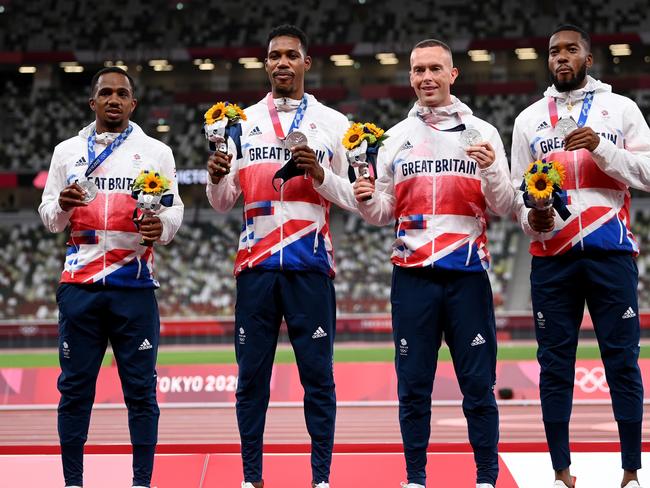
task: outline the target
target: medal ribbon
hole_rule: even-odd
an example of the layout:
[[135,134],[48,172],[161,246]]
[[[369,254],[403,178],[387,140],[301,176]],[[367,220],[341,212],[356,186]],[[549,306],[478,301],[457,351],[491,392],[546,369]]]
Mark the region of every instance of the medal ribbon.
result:
[[[580,128],[584,126],[587,120],[591,107],[593,103],[594,93],[593,91],[586,93],[582,105],[579,118],[576,125]],[[554,97],[549,97],[548,103],[548,107],[551,124],[554,129],[558,122],[558,114],[556,101]]]
[[[267,96],[267,104],[271,121],[272,121],[275,133],[278,138],[283,141],[286,137],[279,119],[278,113],[271,92]],[[307,95],[304,94],[290,127],[288,133],[290,133],[297,129],[300,125],[304,116],[308,103]]]
[[129,124],[128,128],[124,131],[105,149],[97,156],[95,156],[94,146],[96,139],[96,131],[94,127],[88,139],[88,155],[89,165],[85,173],[85,177],[88,178],[112,153],[116,149],[126,140],[133,130],[133,126]]

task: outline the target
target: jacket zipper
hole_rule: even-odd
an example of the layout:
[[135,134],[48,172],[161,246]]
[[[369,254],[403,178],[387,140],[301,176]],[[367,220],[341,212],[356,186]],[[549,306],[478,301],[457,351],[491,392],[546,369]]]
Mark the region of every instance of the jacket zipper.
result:
[[102,281],[105,286],[106,284],[106,254],[107,250],[106,246],[107,240],[107,231],[108,209],[108,193],[106,189],[104,189],[105,202],[104,215],[104,228],[103,251],[103,274]]
[[[580,195],[579,191],[580,189],[579,182],[579,178],[578,169],[579,171],[577,160],[577,151],[572,151],[573,153],[574,174],[576,185],[576,196]],[[578,205],[579,203],[578,213],[579,231],[581,250],[585,251],[584,250],[583,233],[583,227],[581,215],[581,198],[578,198]]]
[[435,264],[435,226],[436,210],[437,180],[437,174],[434,172],[432,180],[432,192],[433,196],[432,201],[431,237],[432,249],[432,258],[431,267],[433,268]]
[[283,239],[284,211],[284,202],[283,197],[284,185],[282,185],[280,189],[280,269],[283,269]]

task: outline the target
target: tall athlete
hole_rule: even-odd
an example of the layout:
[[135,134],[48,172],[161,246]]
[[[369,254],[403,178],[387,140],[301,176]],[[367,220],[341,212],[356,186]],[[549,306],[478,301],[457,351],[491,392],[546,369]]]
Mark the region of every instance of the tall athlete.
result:
[[[355,202],[347,176],[347,163],[341,140],[349,125],[345,116],[323,105],[304,90],[304,75],[311,65],[305,34],[295,26],[284,25],[273,29],[268,37],[268,50],[265,62],[272,92],[247,110],[240,141],[230,141],[230,154],[216,153],[209,157],[207,195],[211,204],[217,211],[229,211],[243,192],[244,218],[235,265],[237,288],[235,344],[239,373],[236,408],[241,439],[244,476],[243,488],[262,488],[262,452],[265,417],[270,395],[270,380],[281,320],[285,318],[304,390],[304,409],[307,428],[312,440],[312,487],[328,488],[334,433],[336,402],[332,365],[335,330],[334,258],[329,225],[330,202],[323,195],[339,194],[346,208],[354,210]],[[285,178],[274,178],[279,170]]]
[[396,224],[396,235],[392,257],[394,266],[391,299],[398,382],[399,416],[406,461],[408,488],[423,488],[426,480],[426,451],[430,436],[431,397],[439,349],[443,335],[450,349],[463,398],[463,407],[477,468],[477,488],[494,488],[498,473],[498,414],[494,392],[497,343],[492,293],[486,270],[489,264],[486,232],[486,209],[505,216],[512,210],[514,192],[508,180],[508,165],[499,134],[493,126],[474,116],[467,106],[451,95],[451,86],[458,75],[449,47],[441,41],[430,39],[418,43],[411,52],[410,81],[418,99],[407,118],[389,130],[388,137],[378,156],[378,181],[358,179],[354,188],[361,216],[374,225]]
[[562,162],[565,168],[570,216],[565,222],[553,212],[525,208],[520,194],[516,200],[517,214],[523,229],[532,239],[530,250],[532,255],[531,292],[540,367],[540,392],[545,430],[556,480],[554,486],[571,488],[575,485],[570,473],[569,430],[579,330],[586,302],[593,322],[611,393],[622,448],[623,488],[638,487],[637,471],[641,466],[641,425],[643,410],[643,385],[638,363],[640,330],[637,295],[638,272],[635,259],[639,249],[630,229],[630,186],[650,191],[650,130],[636,103],[612,92],[611,87],[586,75],[593,62],[589,35],[576,25],[562,25],[550,36],[548,65],[553,83],[544,93],[544,98],[524,110],[515,120],[512,148],[512,179],[517,188],[521,182],[523,173],[530,162],[542,158]]
[[[95,121],[55,148],[39,211],[44,224],[52,232],[62,232],[68,227],[70,232],[64,268],[57,294],[59,310],[59,359],[62,371],[57,384],[61,395],[58,411],[58,427],[66,487],[80,487],[83,483],[83,451],[87,436],[97,377],[109,340],[116,360],[127,408],[133,453],[133,484],[135,488],[150,487],[157,436],[159,411],[156,399],[156,360],[160,325],[155,290],[159,285],[153,274],[153,246],[140,245],[141,238],[152,243],[166,244],[172,240],[182,221],[183,204],[178,194],[174,159],[170,148],[145,134],[130,118],[136,106],[133,80],[120,68],[106,68],[99,71],[92,79],[90,105],[95,114]],[[142,169],[154,170],[172,181],[173,205],[160,211],[157,216],[146,216],[137,227],[132,219],[136,202],[131,196],[131,185]]]

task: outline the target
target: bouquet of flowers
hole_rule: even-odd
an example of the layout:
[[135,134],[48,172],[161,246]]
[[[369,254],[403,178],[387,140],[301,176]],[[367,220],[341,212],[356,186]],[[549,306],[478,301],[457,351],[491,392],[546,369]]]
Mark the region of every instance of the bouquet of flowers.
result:
[[563,165],[556,161],[552,161],[548,162],[544,159],[530,163],[525,173],[520,189],[523,193],[524,202],[527,207],[541,210],[555,208],[559,215],[565,220],[569,217],[570,213],[566,206],[567,200],[566,192],[562,189],[566,176],[566,171]]
[[357,177],[368,178],[376,176],[376,161],[379,148],[388,137],[384,130],[371,123],[357,123],[352,124],[345,134],[342,142],[347,151],[347,157],[350,165],[348,175],[351,182],[355,181]]
[[228,149],[227,142],[234,128],[238,129],[238,135],[241,135],[241,128],[240,121],[247,119],[245,113],[238,105],[227,102],[218,102],[211,107],[204,115],[204,124],[203,131],[207,140],[209,141],[209,147],[211,151],[218,151],[226,153]]
[[[170,183],[169,179],[157,172],[146,170],[142,170],[133,182],[131,196],[138,201],[133,213],[133,221],[138,229],[141,222],[146,215],[153,215],[159,211],[162,206],[169,207],[173,204],[173,194],[168,192],[170,188]],[[139,245],[152,246],[152,242],[142,239]],[[138,210],[141,212],[138,217]]]

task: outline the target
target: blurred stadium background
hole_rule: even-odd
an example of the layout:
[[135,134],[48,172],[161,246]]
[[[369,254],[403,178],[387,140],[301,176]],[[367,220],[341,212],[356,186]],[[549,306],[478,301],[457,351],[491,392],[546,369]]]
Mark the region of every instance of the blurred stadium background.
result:
[[[121,66],[136,79],[139,104],[134,119],[150,134],[173,147],[186,211],[184,224],[172,245],[156,248],[165,342],[229,341],[234,303],[233,257],[241,220],[240,207],[224,217],[212,211],[204,195],[206,144],[201,133],[202,114],[215,101],[225,99],[247,106],[267,93],[268,84],[262,63],[268,29],[284,21],[302,26],[311,38],[312,69],[307,76],[308,91],[355,120],[372,121],[387,129],[404,117],[415,98],[408,84],[408,55],[415,41],[433,36],[449,42],[461,74],[453,92],[499,129],[508,153],[513,120],[520,110],[540,97],[548,82],[546,63],[547,34],[561,21],[578,22],[593,34],[594,75],[636,101],[650,119],[650,23],[646,1],[601,2],[595,0],[534,5],[513,0],[474,2],[451,0],[408,2],[369,0],[322,2],[309,0],[300,4],[280,0],[246,5],[230,0],[220,2],[119,0],[111,2],[0,0],[0,217],[0,346],[52,345],[56,333],[54,293],[62,264],[66,235],[49,235],[40,223],[36,211],[53,147],[92,119],[87,102],[90,77],[103,66]],[[356,217],[336,209],[331,220],[338,264],[337,288],[340,339],[387,339],[391,266],[388,260],[394,230],[369,226]],[[531,338],[527,241],[512,220],[494,218],[488,223],[493,264],[490,272],[502,338]],[[635,192],[633,200],[633,226],[643,251],[639,257],[641,309],[650,310],[650,288],[645,272],[650,254],[645,243],[650,234],[650,198]],[[643,314],[643,327],[650,327],[650,318]]]
[[[500,131],[508,154],[514,117],[540,96],[548,84],[546,50],[549,31],[562,22],[578,23],[593,34],[594,76],[636,101],[650,122],[650,17],[647,0],[521,2],[517,0],[431,0],[396,2],[384,0],[276,1],[116,0],[109,2],[74,0],[0,0],[0,350],[0,394],[6,409],[0,413],[0,454],[48,454],[56,443],[54,412],[56,368],[42,368],[41,375],[22,366],[56,366],[56,289],[62,265],[66,236],[46,233],[36,212],[54,146],[93,119],[87,101],[91,76],[103,66],[120,66],[135,78],[139,103],[134,119],[148,133],[173,147],[181,190],[186,209],[184,223],[172,245],[156,248],[163,343],[185,346],[161,349],[161,401],[188,407],[223,402],[226,414],[172,408],[161,417],[163,452],[183,452],[177,443],[225,442],[222,452],[235,452],[236,434],[232,401],[234,366],[178,366],[182,364],[232,363],[234,294],[233,261],[241,219],[241,205],[227,215],[218,215],[209,207],[204,191],[207,145],[201,133],[203,112],[218,100],[228,100],[246,107],[269,91],[263,62],[267,31],[280,23],[295,23],[310,35],[313,66],[306,79],[308,92],[357,121],[371,121],[387,129],[404,117],[415,99],[408,82],[409,54],[415,41],[435,37],[450,44],[461,74],[452,91]],[[337,366],[348,361],[382,361],[382,366],[339,366],[347,382],[338,380],[340,400],[357,399],[362,385],[378,387],[368,398],[383,399],[371,412],[340,407],[337,441],[359,451],[359,442],[381,442],[385,452],[399,452],[390,344],[372,350],[367,343],[390,340],[390,251],[394,229],[371,227],[354,216],[334,208],[332,217],[338,272],[335,282],[338,305]],[[528,241],[511,219],[491,218],[488,232],[493,265],[490,274],[495,298],[502,359],[525,360],[520,364],[500,362],[500,385],[513,389],[522,411],[502,405],[502,439],[507,442],[530,442],[513,451],[544,451],[544,436],[535,399],[534,331],[530,314]],[[576,441],[615,441],[605,379],[593,343],[579,352],[581,376],[576,376],[577,398],[585,404],[574,409]],[[633,190],[633,229],[642,250],[638,259],[642,334],[650,336],[650,197]],[[271,409],[267,431],[271,443],[305,443],[307,438],[299,417],[300,390],[295,374],[280,367],[291,379],[291,390],[273,390],[294,407]],[[445,352],[439,370],[443,402],[434,410],[435,440],[442,442],[467,440],[456,391],[446,386],[455,380]],[[101,409],[94,414],[90,442],[98,445],[128,442],[125,413]],[[505,458],[514,478],[534,480],[519,486],[535,487],[548,476],[549,460],[524,453]],[[615,454],[613,458],[575,457],[584,486],[603,486],[604,477],[588,466],[618,466]],[[394,467],[390,485],[386,485],[388,461],[377,461],[357,486],[396,486],[402,467]],[[42,461],[38,470],[28,470],[0,455],[0,468],[17,475],[58,472],[58,460]],[[122,401],[114,367],[101,376],[111,388],[98,391],[98,404]],[[97,487],[114,467],[104,458],[88,462]],[[471,472],[471,458],[459,468],[444,457],[429,466],[439,475],[450,470]],[[237,458],[221,469],[233,487],[240,478]],[[272,463],[286,488],[295,486],[282,473],[299,468],[282,465],[275,457]],[[517,353],[509,353],[508,340],[527,340]],[[179,485],[166,485],[157,464],[158,486],[195,486],[187,480]],[[594,337],[587,314],[582,331],[585,338]],[[357,462],[346,471],[348,478],[363,470]],[[279,363],[292,362],[291,355],[280,350]],[[24,398],[39,398],[31,412]],[[601,444],[596,450],[615,451],[617,446]],[[500,487],[518,486],[504,476]],[[93,452],[125,452],[117,448],[97,449]],[[128,460],[121,460],[120,471],[128,473]],[[196,446],[184,452],[211,452]],[[200,486],[227,486],[222,480]],[[38,358],[31,348],[43,348]],[[212,397],[205,391],[212,380]],[[367,476],[379,476],[375,485]]]

